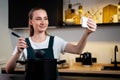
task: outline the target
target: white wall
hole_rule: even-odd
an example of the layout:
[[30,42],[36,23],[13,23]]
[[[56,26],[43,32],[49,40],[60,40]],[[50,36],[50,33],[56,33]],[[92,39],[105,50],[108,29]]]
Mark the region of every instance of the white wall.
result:
[[8,0],[0,0],[0,63],[6,62],[6,60],[10,57],[12,50],[12,46],[10,37],[9,33],[8,24]]
[[[89,36],[88,41],[85,48],[83,52],[87,52],[85,51],[91,52],[93,57],[97,57],[97,62],[100,63],[110,63],[112,58],[113,61],[114,57],[113,58],[114,54],[114,46],[117,45],[118,45],[119,51],[120,49],[120,36],[119,38],[120,31],[120,27],[118,26],[98,26],[98,27],[97,31],[93,33]],[[78,44],[77,43],[80,39],[83,34],[84,29],[80,28],[60,28],[58,29],[49,29],[48,32],[53,35],[56,35],[61,37],[67,41],[68,41],[74,44]],[[67,54],[63,55],[62,55],[61,59],[72,59],[69,61],[74,61],[76,57],[79,57],[79,55]],[[117,60],[120,61],[120,50],[117,55]]]
[[[118,26],[98,26],[98,27],[97,31],[93,33],[89,36],[88,41],[85,48],[83,52],[87,52],[85,51],[91,52],[93,57],[97,57],[97,62],[100,63],[110,63],[111,61],[111,57],[113,61],[114,57],[113,56],[114,52],[114,46],[117,45],[118,45],[119,49],[120,50],[120,36],[119,38],[120,31],[120,27]],[[73,44],[77,44],[78,40],[79,41],[83,34],[84,31],[85,30],[79,27],[74,26],[73,28],[49,28],[47,31],[49,34],[58,36]],[[68,54],[68,53],[64,55],[61,55],[61,59],[66,59],[66,60],[74,62],[76,57],[79,57],[79,55]],[[25,37],[28,36],[28,32],[29,30],[28,29],[24,30],[11,30],[19,34],[20,35]],[[13,47],[15,46],[15,42],[17,41],[17,37],[16,39],[15,37],[11,35],[11,36]],[[117,60],[120,61],[120,51],[119,51],[117,55]],[[68,60],[69,59],[71,60]]]

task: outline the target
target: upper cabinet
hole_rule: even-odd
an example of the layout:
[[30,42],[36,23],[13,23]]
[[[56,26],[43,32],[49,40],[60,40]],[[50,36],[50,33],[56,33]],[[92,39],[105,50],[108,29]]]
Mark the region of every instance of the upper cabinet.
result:
[[49,27],[57,26],[61,26],[63,21],[63,0],[9,0],[8,3],[9,1],[8,5],[9,13],[9,22],[8,20],[9,24],[9,28],[28,28],[28,13],[30,9],[36,6],[40,6],[42,8],[46,9],[46,10],[48,14],[49,23]]
[[73,25],[77,26],[76,25],[80,26],[81,24],[81,17],[83,17],[84,16],[93,18],[96,22],[97,24],[102,25],[119,25],[120,23],[120,1],[118,0],[9,0],[9,7],[8,5],[9,13],[9,24],[9,28],[28,28],[28,13],[30,9],[36,6],[40,6],[42,8],[46,9],[46,10],[48,14],[49,23],[49,27],[64,26]]

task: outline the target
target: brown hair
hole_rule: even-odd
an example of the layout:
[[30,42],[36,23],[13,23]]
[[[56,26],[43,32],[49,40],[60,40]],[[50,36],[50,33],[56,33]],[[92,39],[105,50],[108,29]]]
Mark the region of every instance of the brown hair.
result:
[[[29,20],[32,20],[33,16],[33,12],[37,10],[42,10],[47,11],[44,9],[39,7],[35,7],[31,9],[28,14]],[[29,35],[32,36],[34,35],[34,31],[33,26],[29,24],[29,23],[28,21],[29,31],[30,29]],[[47,35],[47,32],[44,33]],[[46,13],[47,13],[47,12],[46,11]]]

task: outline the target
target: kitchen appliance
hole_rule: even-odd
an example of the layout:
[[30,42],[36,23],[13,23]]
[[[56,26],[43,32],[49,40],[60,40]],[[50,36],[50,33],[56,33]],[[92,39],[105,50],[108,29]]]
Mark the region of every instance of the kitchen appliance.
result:
[[85,52],[82,54],[80,54],[80,57],[82,61],[83,66],[84,65],[92,65],[92,56],[90,52]]
[[57,78],[57,74],[58,76],[57,71],[57,60],[55,59],[43,59],[45,60],[41,59],[43,60],[37,59],[28,59],[26,63],[26,65],[25,72],[26,70],[25,79],[28,80],[41,80],[39,79],[44,80],[56,80]]

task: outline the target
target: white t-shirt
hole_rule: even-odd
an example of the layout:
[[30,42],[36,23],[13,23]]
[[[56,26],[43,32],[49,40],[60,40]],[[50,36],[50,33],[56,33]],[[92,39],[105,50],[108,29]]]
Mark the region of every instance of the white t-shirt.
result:
[[[57,36],[54,36],[53,48],[54,56],[55,59],[59,59],[60,57],[60,53],[64,53],[65,45],[66,47],[67,42],[61,38]],[[40,43],[33,42],[29,36],[29,40],[33,49],[39,49],[48,48],[50,36],[47,36],[46,40]],[[22,53],[21,54],[20,59],[19,57],[20,60],[24,58],[23,57],[22,58],[23,54],[25,59],[27,59],[27,49],[24,49]],[[17,47],[16,47],[13,52],[13,54],[14,56],[17,50]]]

